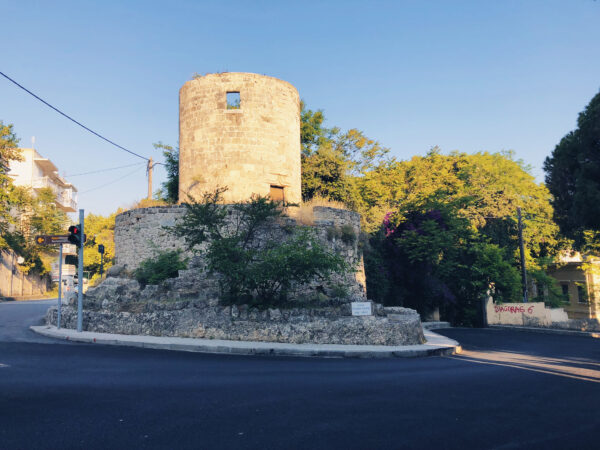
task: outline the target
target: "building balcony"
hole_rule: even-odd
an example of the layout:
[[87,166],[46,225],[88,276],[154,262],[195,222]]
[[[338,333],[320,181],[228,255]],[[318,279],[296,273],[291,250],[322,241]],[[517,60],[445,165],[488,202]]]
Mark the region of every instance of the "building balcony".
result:
[[34,178],[32,181],[32,188],[34,189],[38,189],[51,188],[56,191],[56,187],[49,177],[43,177],[41,178]]
[[69,196],[68,196],[62,195],[64,196],[57,196],[56,201],[57,206],[61,209],[66,212],[76,212],[77,210],[77,203],[74,199]]
[[34,190],[38,190],[46,188],[52,189],[56,195],[56,205],[62,210],[66,212],[76,212],[77,208],[77,203],[73,196],[73,188],[63,189],[55,183],[54,179],[49,177],[43,177],[41,178],[36,178],[32,180],[32,187]]

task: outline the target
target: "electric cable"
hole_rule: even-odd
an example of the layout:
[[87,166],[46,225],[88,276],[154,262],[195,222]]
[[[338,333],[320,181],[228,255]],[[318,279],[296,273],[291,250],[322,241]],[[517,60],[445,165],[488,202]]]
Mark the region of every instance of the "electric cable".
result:
[[110,182],[87,190],[79,193],[79,195],[82,195],[101,188],[108,186],[117,182],[127,177],[140,170],[140,168],[137,168],[132,171]]
[[75,174],[69,174],[63,176],[67,178],[78,176],[86,175],[105,172],[129,167],[138,166],[142,164],[147,164],[145,163],[138,163],[140,162],[132,164],[122,166],[104,169],[99,169],[99,170],[81,173]]
[[31,95],[49,107],[76,124],[100,138],[118,148],[142,159],[148,161],[149,159],[134,152],[116,143],[94,131],[89,128],[71,117],[38,96],[2,72],[0,70],[0,75],[1,75],[13,83],[17,86]]

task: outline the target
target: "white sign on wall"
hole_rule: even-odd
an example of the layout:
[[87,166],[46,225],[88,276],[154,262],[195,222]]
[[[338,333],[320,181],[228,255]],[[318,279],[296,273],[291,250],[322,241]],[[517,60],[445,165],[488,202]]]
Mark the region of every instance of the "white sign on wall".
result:
[[371,302],[353,302],[351,303],[352,311],[352,315],[355,316],[365,316],[372,315],[371,306]]

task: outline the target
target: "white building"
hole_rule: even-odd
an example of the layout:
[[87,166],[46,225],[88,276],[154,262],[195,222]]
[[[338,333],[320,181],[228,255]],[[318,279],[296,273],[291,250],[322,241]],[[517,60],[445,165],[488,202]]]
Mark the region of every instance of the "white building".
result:
[[[42,157],[34,148],[23,148],[18,150],[20,150],[23,161],[10,161],[8,174],[13,180],[14,185],[30,188],[34,194],[39,190],[45,188],[50,188],[55,194],[55,202],[58,208],[68,213],[77,211],[77,189],[58,174],[58,169],[49,159]],[[62,273],[63,279],[75,276],[75,266],[65,264],[66,255],[72,255],[77,253],[74,245],[64,244],[63,249]],[[54,282],[58,280],[59,265],[57,260],[52,266],[52,278]]]
[[49,159],[42,157],[34,148],[24,148],[20,150],[23,161],[10,161],[9,167],[10,169],[9,173],[15,185],[29,187],[34,191],[44,188],[50,188],[56,193],[56,205],[65,212],[77,212],[77,189],[58,174],[58,169]]

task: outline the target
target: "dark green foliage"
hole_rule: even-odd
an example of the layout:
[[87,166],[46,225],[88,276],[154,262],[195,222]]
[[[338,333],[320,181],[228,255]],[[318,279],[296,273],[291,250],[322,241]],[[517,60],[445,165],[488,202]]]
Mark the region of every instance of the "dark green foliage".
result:
[[518,300],[520,289],[518,272],[502,249],[474,231],[467,220],[458,215],[456,205],[427,202],[423,204],[406,204],[406,210],[387,217],[385,228],[373,236],[369,246],[365,246],[365,262],[367,277],[367,291],[370,297],[386,304],[408,306],[425,315],[438,306],[444,317],[458,325],[474,326],[480,324],[480,309],[482,296],[490,289],[497,301],[511,301]]
[[290,290],[293,286],[307,283],[315,278],[328,279],[331,273],[346,271],[348,267],[341,256],[328,252],[316,238],[311,229],[302,226],[289,231],[289,236],[283,241],[264,237],[269,235],[267,228],[283,215],[280,205],[264,197],[254,196],[250,201],[233,205],[229,214],[226,208],[218,204],[224,189],[219,189],[215,192],[204,195],[201,202],[193,201],[186,205],[186,216],[169,230],[175,235],[183,238],[190,249],[202,252],[206,258],[208,271],[219,275],[222,301],[227,304],[251,303],[262,307],[285,304]]
[[[562,293],[562,291],[559,287],[557,280],[549,275],[544,270],[535,269],[533,270],[528,270],[528,278],[538,286],[538,293],[537,297],[531,297],[530,301],[546,302],[546,305],[555,308],[562,307],[569,301]],[[546,291],[547,295],[544,295],[544,288]]]
[[19,140],[14,132],[12,124],[5,125],[0,119],[0,249],[7,246],[5,235],[9,230],[9,224],[14,221],[10,213],[12,200],[11,197],[11,192],[13,188],[12,180],[8,175],[10,161],[23,159],[18,150],[16,150]]
[[578,118],[577,129],[567,134],[555,148],[551,156],[545,159],[544,168],[546,175],[546,183],[554,198],[552,202],[554,207],[555,219],[561,230],[566,236],[575,240],[577,246],[582,246],[584,242],[584,233],[586,229],[600,230],[600,92],[590,102]]
[[357,237],[353,227],[349,224],[348,224],[341,226],[341,238],[343,242],[350,245],[355,243]]
[[164,164],[167,172],[167,182],[162,183],[162,187],[158,194],[159,199],[167,202],[173,204],[177,203],[179,199],[179,149],[159,142],[153,145],[157,149],[161,149],[165,160]]
[[157,256],[142,261],[139,266],[134,272],[135,279],[144,287],[149,284],[155,285],[169,278],[174,278],[178,276],[178,271],[186,269],[187,265],[187,259],[181,259],[181,250],[169,251],[157,252]]

